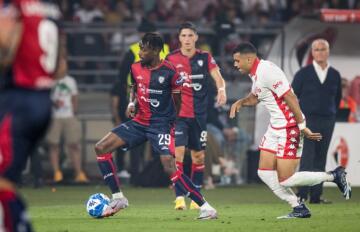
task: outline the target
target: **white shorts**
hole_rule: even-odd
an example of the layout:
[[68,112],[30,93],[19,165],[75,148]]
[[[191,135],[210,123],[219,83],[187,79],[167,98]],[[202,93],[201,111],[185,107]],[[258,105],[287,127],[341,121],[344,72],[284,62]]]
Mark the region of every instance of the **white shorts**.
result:
[[286,128],[280,129],[275,129],[270,125],[267,130],[260,143],[259,148],[261,150],[267,151],[276,154],[276,157],[282,159],[297,159],[301,158],[303,147],[303,136],[300,132],[298,126],[294,126]]

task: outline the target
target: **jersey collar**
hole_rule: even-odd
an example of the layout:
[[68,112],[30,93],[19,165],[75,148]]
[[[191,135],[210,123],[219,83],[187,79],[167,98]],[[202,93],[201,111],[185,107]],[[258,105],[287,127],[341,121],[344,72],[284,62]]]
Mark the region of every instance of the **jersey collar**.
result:
[[249,76],[250,75],[251,77],[255,76],[256,71],[257,71],[258,64],[260,63],[260,59],[258,58],[257,57],[254,61],[254,62],[250,70]]

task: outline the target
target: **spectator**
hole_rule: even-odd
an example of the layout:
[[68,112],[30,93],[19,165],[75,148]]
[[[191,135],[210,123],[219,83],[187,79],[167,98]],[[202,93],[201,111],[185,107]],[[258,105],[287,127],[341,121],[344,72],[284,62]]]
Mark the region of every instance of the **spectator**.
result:
[[[304,142],[303,155],[300,162],[300,171],[316,171],[318,172],[325,171],[325,167],[328,149],[331,139],[335,123],[335,117],[341,98],[341,76],[337,70],[330,66],[328,61],[329,55],[329,43],[323,39],[317,39],[312,42],[311,49],[313,60],[312,64],[300,69],[295,75],[292,85],[295,93],[299,100],[301,109],[305,116],[307,126],[311,131],[315,131],[322,134],[322,141],[313,141],[305,138]],[[310,187],[310,203],[318,204],[321,203],[330,203],[325,199],[321,199],[322,191],[322,184],[318,184]],[[298,194],[302,200],[307,200],[309,193],[309,187],[300,187]]]
[[80,145],[81,133],[80,124],[75,115],[76,115],[78,104],[78,89],[75,80],[71,76],[65,75],[62,79],[58,80],[53,90],[52,96],[53,106],[53,119],[47,135],[46,139],[49,144],[50,162],[53,169],[53,181],[56,183],[63,181],[63,174],[60,168],[59,158],[60,154],[60,142],[62,137],[64,138],[67,148],[72,160],[73,167],[75,171],[75,176],[74,181],[78,183],[84,183],[88,182],[88,178],[83,171],[81,165],[81,152]]
[[360,76],[356,76],[351,82],[350,89],[350,96],[356,101],[357,105],[357,121],[360,121]]
[[356,115],[357,110],[357,106],[356,102],[349,94],[349,83],[347,79],[343,78],[342,78],[341,82],[342,90],[342,98],[340,102],[339,110],[345,109],[349,110],[349,113],[347,121],[350,122],[357,122]]

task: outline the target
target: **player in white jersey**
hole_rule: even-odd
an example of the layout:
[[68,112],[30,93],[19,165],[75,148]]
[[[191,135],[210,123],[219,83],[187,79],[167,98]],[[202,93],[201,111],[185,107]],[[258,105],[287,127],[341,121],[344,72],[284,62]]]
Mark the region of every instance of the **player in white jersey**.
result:
[[231,106],[230,114],[230,118],[234,118],[236,113],[244,106],[254,106],[260,102],[264,103],[269,112],[271,117],[269,127],[260,144],[260,157],[258,171],[258,175],[262,180],[273,192],[277,196],[281,199],[287,201],[294,210],[287,215],[277,218],[308,218],[312,215],[303,202],[299,202],[291,187],[296,186],[310,186],[325,182],[335,182],[345,198],[348,199],[351,197],[351,188],[346,178],[346,173],[343,167],[338,167],[334,170],[329,172],[296,172],[302,152],[303,140],[303,135],[312,140],[320,141],[322,137],[320,133],[313,133],[306,125],[305,119],[301,111],[297,98],[294,94],[288,81],[282,70],[270,61],[260,60],[257,56],[256,48],[250,43],[242,43],[236,47],[233,53],[234,65],[241,73],[249,75],[253,83],[251,92],[248,96],[237,101]]

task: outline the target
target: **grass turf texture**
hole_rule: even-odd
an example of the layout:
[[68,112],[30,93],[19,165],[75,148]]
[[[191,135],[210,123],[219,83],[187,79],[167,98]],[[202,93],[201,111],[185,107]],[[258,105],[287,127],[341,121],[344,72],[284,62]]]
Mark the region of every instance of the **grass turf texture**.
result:
[[207,231],[253,231],[270,232],[275,231],[288,232],[308,232],[312,231],[321,232],[342,231],[347,232],[360,231],[360,188],[354,188],[352,200],[346,201],[342,198],[337,188],[325,188],[324,196],[334,203],[329,205],[309,205],[313,216],[309,219],[298,219],[276,220],[277,216],[287,214],[291,209],[287,204],[279,200],[264,185],[251,185],[234,188],[220,188],[213,190],[205,191],[206,198],[218,210],[219,220],[201,221],[194,220],[198,215],[198,211],[194,210],[178,211],[173,210],[173,204],[174,196],[172,190],[166,189],[130,188],[124,188],[124,193],[129,198],[130,207],[109,218],[101,219],[93,219],[86,213],[85,203],[91,194],[101,192],[110,195],[106,187],[102,186],[68,187],[56,187],[56,191],[50,187],[44,187],[40,189],[25,188],[20,190],[28,203],[30,216],[32,220],[35,231],[42,232],[52,231],[65,232],[94,231],[98,232],[107,231],[128,231],[132,232],[139,231],[143,232],[154,231],[160,232],[165,231]]

